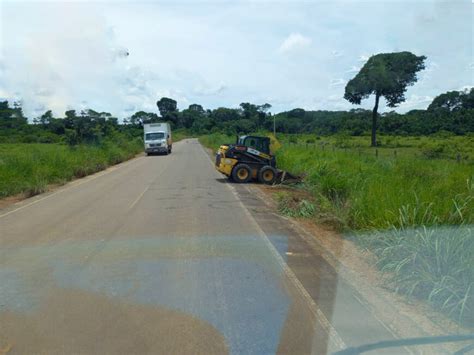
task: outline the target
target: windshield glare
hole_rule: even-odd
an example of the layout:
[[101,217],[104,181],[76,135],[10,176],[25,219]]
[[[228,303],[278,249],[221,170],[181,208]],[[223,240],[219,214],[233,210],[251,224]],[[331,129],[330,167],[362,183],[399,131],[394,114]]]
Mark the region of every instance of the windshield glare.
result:
[[149,133],[145,134],[145,139],[146,141],[162,139],[165,138],[165,134],[162,132],[156,132],[154,133]]
[[221,354],[236,355],[309,354],[318,355],[474,354],[474,0],[0,0],[0,355],[29,354]]

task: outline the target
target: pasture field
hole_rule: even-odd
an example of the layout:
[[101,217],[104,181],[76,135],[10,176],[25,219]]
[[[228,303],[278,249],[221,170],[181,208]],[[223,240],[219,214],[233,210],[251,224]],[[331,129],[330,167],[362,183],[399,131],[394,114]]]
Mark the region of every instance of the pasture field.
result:
[[308,148],[327,150],[329,149],[334,151],[338,150],[351,151],[361,155],[366,154],[370,155],[390,158],[405,157],[454,160],[462,162],[474,163],[474,135],[458,136],[454,136],[446,132],[442,132],[437,135],[427,136],[390,136],[378,135],[378,145],[377,149],[370,148],[370,137],[366,136],[350,136],[342,134],[330,136],[319,136],[312,134],[299,134],[291,135],[277,134],[277,138],[282,144],[291,145],[302,145]]

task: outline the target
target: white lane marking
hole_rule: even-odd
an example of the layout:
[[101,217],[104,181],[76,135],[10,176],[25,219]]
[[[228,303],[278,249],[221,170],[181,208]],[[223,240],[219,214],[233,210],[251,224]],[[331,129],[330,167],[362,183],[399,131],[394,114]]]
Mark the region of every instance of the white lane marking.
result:
[[168,158],[167,160],[168,162],[162,169],[159,173],[160,174],[156,175],[152,182],[145,188],[142,192],[133,202],[129,207],[129,209],[132,209],[140,200],[149,189],[152,185],[167,169],[168,165],[172,164],[170,162],[172,159],[173,161],[174,156]]
[[151,185],[151,184],[147,186],[143,191],[133,202],[129,207],[129,209],[132,209],[135,205],[143,196],[148,190]]
[[69,183],[65,187],[36,200],[0,215],[0,218],[2,218],[31,206],[63,192],[91,181],[108,174],[121,168],[127,166],[132,163],[139,161],[143,159],[142,157],[132,159],[127,162],[117,165],[111,167],[104,171],[85,177],[82,179],[76,180]]
[[[229,184],[225,184],[229,189],[237,200],[246,215],[254,226],[257,232],[263,239],[290,281],[292,282],[295,287],[300,293],[303,298],[308,304],[311,311],[317,320],[329,335],[329,342],[333,342],[333,348],[339,349],[343,349],[347,347],[345,343],[311,296],[301,283],[297,277],[281,256],[268,237],[258,224],[255,219],[248,210],[240,199],[235,189]],[[201,144],[202,151],[208,158],[214,167],[214,163]]]

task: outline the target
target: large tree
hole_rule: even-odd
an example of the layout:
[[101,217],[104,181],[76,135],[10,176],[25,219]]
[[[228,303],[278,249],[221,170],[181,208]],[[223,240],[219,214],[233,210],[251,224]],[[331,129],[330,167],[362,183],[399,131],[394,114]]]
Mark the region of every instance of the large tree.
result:
[[424,62],[426,58],[425,56],[417,56],[409,52],[399,52],[395,53],[384,53],[375,55],[370,58],[361,69],[357,75],[347,83],[345,90],[344,98],[354,104],[360,104],[362,100],[368,98],[371,94],[375,95],[375,104],[372,113],[372,129],[371,146],[377,146],[376,136],[378,108],[380,98],[384,97],[389,107],[395,107],[399,104],[405,101],[405,93],[407,86],[413,85],[417,80],[417,72],[425,68]]
[[171,121],[176,124],[178,120],[178,117],[177,102],[171,98],[163,97],[156,103],[160,112],[162,118],[167,121]]
[[138,111],[131,116],[129,120],[130,124],[136,127],[142,127],[143,123],[148,123],[159,122],[159,119],[157,114],[155,113],[151,113],[143,111]]
[[188,108],[181,111],[179,122],[186,128],[190,128],[193,126],[194,122],[200,120],[206,116],[206,113],[204,109],[201,105],[197,104],[191,104]]

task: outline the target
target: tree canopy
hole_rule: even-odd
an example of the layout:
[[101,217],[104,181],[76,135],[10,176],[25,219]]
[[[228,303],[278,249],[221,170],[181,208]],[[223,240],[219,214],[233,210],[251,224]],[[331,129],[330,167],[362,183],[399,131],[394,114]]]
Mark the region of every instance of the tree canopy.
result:
[[389,107],[394,107],[405,101],[405,92],[408,86],[413,85],[417,80],[417,72],[425,68],[425,56],[417,56],[409,52],[399,52],[395,53],[383,53],[371,56],[356,76],[346,84],[344,98],[354,104],[360,104],[362,100],[368,98],[371,94],[375,95],[375,105],[373,110],[372,123],[372,146],[376,145],[377,114],[380,97],[384,97]]
[[449,111],[453,111],[463,109],[474,109],[474,87],[469,90],[461,91],[450,91],[437,96],[427,108],[431,111],[443,109]]

